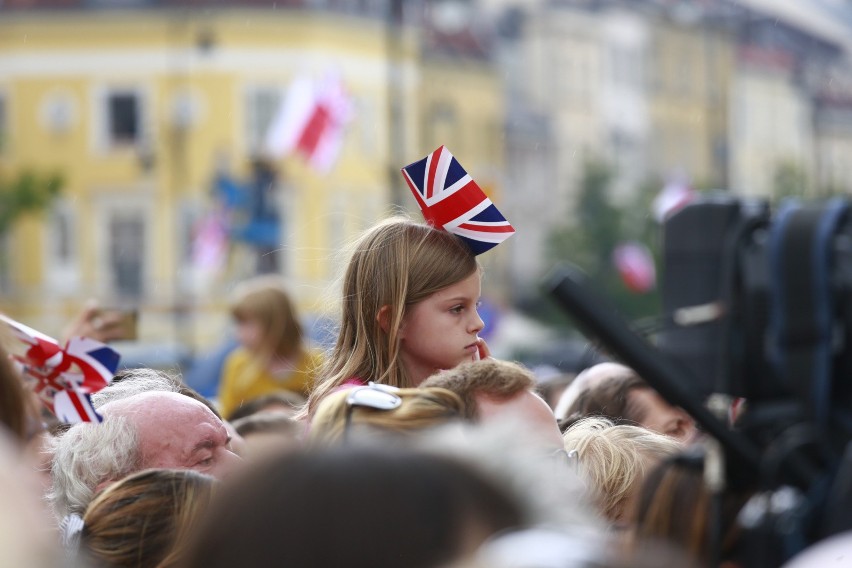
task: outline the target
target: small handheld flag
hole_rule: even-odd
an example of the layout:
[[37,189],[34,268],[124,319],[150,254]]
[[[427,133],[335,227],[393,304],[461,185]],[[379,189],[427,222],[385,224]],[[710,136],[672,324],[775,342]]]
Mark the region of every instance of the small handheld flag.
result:
[[61,347],[55,339],[0,314],[0,320],[6,324],[26,349],[24,355],[12,355],[22,373],[34,380],[34,391],[45,405],[61,420],[68,423],[89,422],[99,422],[103,419],[92,406],[90,395],[102,389],[110,383],[119,364],[120,356],[116,351],[101,342],[85,337],[75,337],[69,340],[65,348]]
[[483,253],[510,237],[516,231],[450,152],[442,145],[423,159],[402,168],[402,172],[426,220],[435,227],[441,228],[462,238],[476,256]]

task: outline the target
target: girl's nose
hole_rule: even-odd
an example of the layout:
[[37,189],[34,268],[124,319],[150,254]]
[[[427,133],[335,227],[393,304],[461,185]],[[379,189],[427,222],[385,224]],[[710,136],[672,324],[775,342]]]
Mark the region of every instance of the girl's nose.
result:
[[471,323],[471,332],[477,333],[483,329],[485,324],[479,315],[478,311],[474,311],[474,317]]

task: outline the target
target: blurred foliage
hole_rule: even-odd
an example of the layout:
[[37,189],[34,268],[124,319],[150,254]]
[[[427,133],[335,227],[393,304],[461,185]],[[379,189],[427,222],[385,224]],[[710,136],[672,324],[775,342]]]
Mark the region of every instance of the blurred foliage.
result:
[[55,172],[43,174],[30,170],[25,170],[10,178],[0,177],[0,235],[5,234],[21,216],[28,213],[41,211],[47,208],[58,195],[64,184],[64,179],[60,174]]
[[775,168],[772,179],[773,197],[774,201],[779,201],[785,198],[792,197],[804,198],[808,193],[808,181],[807,176],[803,168],[798,164],[792,161],[781,161]]
[[[600,293],[608,297],[624,317],[631,320],[659,315],[660,299],[657,289],[641,294],[630,291],[623,282],[612,260],[613,251],[622,242],[634,240],[644,243],[652,252],[659,272],[660,230],[651,213],[651,202],[663,186],[660,180],[650,180],[632,193],[629,203],[615,204],[610,195],[610,188],[615,172],[608,164],[598,161],[590,161],[585,164],[575,211],[568,217],[576,220],[556,230],[550,235],[547,251],[549,260],[556,262],[570,262],[582,268]],[[562,323],[559,318],[549,320],[553,323]]]

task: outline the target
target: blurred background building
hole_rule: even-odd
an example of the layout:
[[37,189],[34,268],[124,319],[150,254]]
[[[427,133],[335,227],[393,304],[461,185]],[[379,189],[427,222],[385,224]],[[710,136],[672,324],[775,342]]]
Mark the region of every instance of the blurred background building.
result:
[[[576,235],[609,235],[648,241],[652,198],[669,182],[693,189],[722,188],[748,196],[823,195],[852,192],[852,4],[839,0],[135,0],[0,0],[0,191],[10,192],[54,174],[61,180],[61,191],[36,213],[17,202],[0,229],[0,309],[52,334],[88,299],[141,308],[141,341],[169,341],[198,351],[214,344],[226,331],[225,300],[235,281],[258,272],[280,272],[291,284],[304,312],[314,319],[326,311],[347,241],[397,206],[415,212],[398,170],[445,143],[515,225],[518,234],[486,257],[485,292],[497,313],[513,313],[518,306],[540,315],[538,283],[554,261],[595,257],[599,268],[587,267],[595,278],[614,278],[603,290],[620,294],[607,237],[588,244]],[[316,92],[330,76],[338,82],[339,150],[321,166],[305,153],[270,151],[270,132],[300,84],[310,83]],[[646,315],[653,291],[636,300],[625,291],[620,304],[629,315]],[[543,336],[517,323],[536,342]]]

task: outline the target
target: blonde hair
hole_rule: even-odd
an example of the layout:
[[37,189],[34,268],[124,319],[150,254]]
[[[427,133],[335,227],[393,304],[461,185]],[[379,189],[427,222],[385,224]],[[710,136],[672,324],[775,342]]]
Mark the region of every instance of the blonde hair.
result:
[[590,417],[575,422],[563,435],[564,448],[569,452],[576,451],[580,473],[605,517],[612,521],[621,520],[627,511],[625,510],[632,496],[637,495],[646,474],[660,459],[675,454],[682,449],[676,440],[638,426],[618,425],[604,418]]
[[[462,240],[452,234],[403,217],[392,217],[381,222],[365,232],[356,242],[344,276],[341,321],[337,342],[321,373],[321,380],[311,394],[308,403],[308,414],[313,414],[319,401],[347,380],[354,378],[400,387],[413,387],[399,356],[400,342],[398,332],[407,309],[436,292],[463,280],[479,269],[476,258]],[[388,306],[385,330],[376,319],[383,306]]]
[[265,362],[270,362],[275,358],[292,359],[303,350],[303,331],[293,302],[280,277],[272,275],[263,275],[240,282],[234,289],[231,307],[231,315],[238,321],[254,321],[260,324],[262,335],[260,345],[255,354]]
[[[376,430],[398,434],[410,433],[446,424],[453,420],[461,420],[464,415],[464,406],[462,400],[454,393],[445,389],[435,388],[414,388],[395,391],[403,403],[397,408],[390,411],[359,406],[354,406],[351,411],[351,428],[369,427]],[[347,389],[330,394],[320,402],[311,424],[310,442],[317,444],[332,444],[342,440],[346,426],[347,399],[351,390]]]
[[93,501],[85,511],[82,542],[88,555],[105,566],[139,566],[163,568],[179,565],[183,556],[183,548],[192,528],[200,519],[210,500],[214,482],[213,478],[191,470],[152,469],[136,473],[110,486]]

